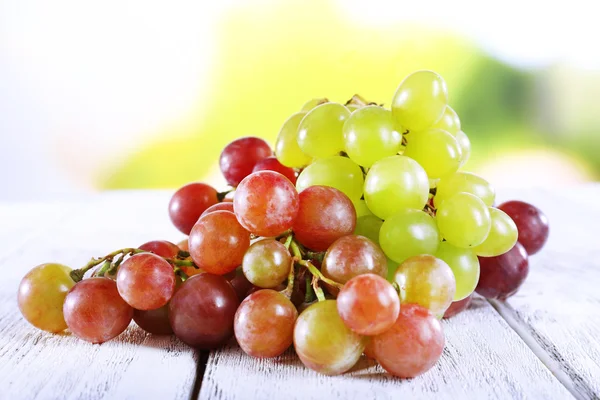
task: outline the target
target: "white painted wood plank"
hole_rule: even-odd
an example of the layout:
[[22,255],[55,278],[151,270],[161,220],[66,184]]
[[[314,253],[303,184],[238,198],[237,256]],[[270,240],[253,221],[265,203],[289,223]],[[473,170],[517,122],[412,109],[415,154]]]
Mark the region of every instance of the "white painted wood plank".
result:
[[567,377],[574,395],[583,399],[600,398],[600,237],[597,232],[600,221],[600,185],[590,185],[560,192],[536,191],[522,191],[506,193],[504,198],[521,198],[538,206],[547,214],[550,222],[550,236],[546,247],[539,253],[530,258],[530,270],[528,278],[519,292],[505,303],[497,302],[493,304],[509,319],[520,325],[522,336],[536,342],[548,358],[547,365],[560,377]]
[[4,204],[0,208],[2,219],[0,239],[12,240],[11,244],[0,247],[0,269],[3,277],[0,281],[0,399],[143,399],[188,399],[192,393],[197,367],[197,353],[173,337],[157,337],[146,334],[133,324],[118,338],[101,345],[92,345],[69,335],[54,335],[37,330],[21,318],[16,303],[16,289],[21,278],[31,267],[44,262],[55,261],[76,267],[84,264],[92,256],[98,256],[120,247],[135,246],[152,239],[178,240],[180,236],[169,223],[166,209],[169,197],[168,192],[136,192],[132,193],[112,193],[91,198],[84,203],[72,203],[48,209],[46,205],[29,205],[25,207]]
[[362,358],[352,372],[336,377],[323,376],[305,368],[292,350],[275,360],[258,360],[246,355],[234,344],[213,353],[209,358],[199,398],[203,400],[264,399],[286,398],[291,399],[387,399],[416,398],[456,399],[513,398],[567,399],[572,396],[551,374],[514,332],[506,324],[485,300],[477,297],[471,309],[445,322],[446,347],[441,360],[433,369],[420,377],[410,380],[402,380],[391,377],[372,361]]

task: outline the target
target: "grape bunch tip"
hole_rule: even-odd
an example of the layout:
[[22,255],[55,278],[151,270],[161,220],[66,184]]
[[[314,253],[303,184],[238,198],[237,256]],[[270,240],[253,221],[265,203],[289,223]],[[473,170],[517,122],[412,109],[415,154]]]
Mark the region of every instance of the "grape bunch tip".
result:
[[440,360],[445,342],[440,318],[450,318],[468,308],[475,292],[489,299],[505,300],[518,290],[528,274],[528,257],[540,251],[549,236],[548,220],[541,210],[523,201],[509,201],[494,207],[496,194],[490,183],[478,175],[460,170],[468,159],[472,148],[457,113],[449,106],[446,82],[436,72],[423,70],[407,76],[398,87],[389,108],[356,95],[342,105],[324,98],[311,99],[283,123],[273,148],[258,137],[244,137],[231,142],[222,150],[219,165],[230,188],[222,192],[203,182],[190,183],[174,192],[167,209],[173,225],[188,238],[176,244],[162,239],[114,251],[75,270],[57,263],[40,264],[25,275],[18,288],[18,305],[25,320],[41,330],[54,333],[66,331],[90,343],[102,343],[118,336],[134,321],[143,330],[156,335],[174,335],[190,346],[206,350],[216,349],[234,337],[242,350],[252,357],[270,358],[279,356],[292,346],[304,366],[326,375],[339,375],[351,369],[363,354],[376,360],[389,374],[401,378],[413,378],[431,369]]

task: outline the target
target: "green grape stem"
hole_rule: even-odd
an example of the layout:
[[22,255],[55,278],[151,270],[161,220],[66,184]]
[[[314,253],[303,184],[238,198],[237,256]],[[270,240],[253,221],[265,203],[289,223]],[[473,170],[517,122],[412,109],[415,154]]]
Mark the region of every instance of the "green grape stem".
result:
[[[145,250],[134,248],[125,248],[114,251],[103,257],[99,258],[92,258],[84,267],[70,271],[70,276],[74,282],[78,282],[82,280],[85,274],[91,269],[102,264],[99,270],[93,275],[98,276],[104,276],[105,274],[114,275],[117,271],[120,264],[124,261],[125,257],[146,252]],[[189,253],[180,251],[176,258],[169,258],[161,257],[166,261],[173,266],[176,273],[183,266],[189,266],[197,269],[199,268],[192,260],[183,259],[187,254],[189,257]],[[186,275],[181,270],[180,276],[184,275]]]
[[[287,288],[280,292],[287,297],[290,300],[293,293],[295,277],[295,264],[297,260],[295,257],[293,257],[290,264],[290,270],[288,276]],[[289,240],[285,242],[291,242],[291,239],[287,239]]]
[[182,282],[184,282],[190,277],[179,267],[175,267],[174,269],[174,273],[178,276],[180,277]]
[[318,284],[319,278],[318,280],[317,276],[313,276],[312,281],[312,287],[316,296],[319,302],[320,301],[325,301],[326,299],[323,291],[319,285]]
[[321,271],[314,266],[310,261],[302,260],[301,260],[297,263],[307,268],[312,275],[319,280],[320,280],[330,285],[339,289],[343,288],[344,285],[340,283],[334,281],[324,276]]

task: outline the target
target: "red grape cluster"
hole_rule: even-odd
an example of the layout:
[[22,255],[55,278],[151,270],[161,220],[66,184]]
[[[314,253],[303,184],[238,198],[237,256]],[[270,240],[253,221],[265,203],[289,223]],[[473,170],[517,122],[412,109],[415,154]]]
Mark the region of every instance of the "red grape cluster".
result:
[[[215,349],[234,337],[242,350],[252,357],[277,357],[292,345],[304,365],[325,375],[341,374],[353,367],[362,354],[375,359],[391,375],[408,379],[428,371],[441,356],[445,341],[440,318],[453,316],[468,307],[474,289],[484,297],[504,300],[516,292],[528,274],[528,255],[538,252],[548,237],[548,222],[541,211],[529,204],[515,200],[487,210],[495,198],[489,184],[477,176],[457,172],[421,194],[423,172],[414,160],[399,155],[381,159],[348,144],[349,154],[325,155],[324,148],[340,146],[327,138],[320,148],[313,132],[347,128],[343,121],[352,122],[352,141],[360,137],[360,123],[379,117],[384,123],[386,145],[404,146],[388,111],[355,102],[342,107],[321,99],[311,106],[320,113],[286,121],[277,144],[278,158],[264,140],[254,137],[239,138],[225,147],[220,157],[220,168],[232,190],[221,193],[205,183],[190,183],[175,192],[167,208],[174,226],[189,237],[178,245],[165,241],[151,241],[138,247],[118,250],[75,270],[59,264],[43,264],[30,271],[20,283],[18,298],[22,315],[36,327],[53,333],[69,329],[75,336],[93,343],[102,343],[122,333],[132,321],[151,334],[174,334],[188,345],[201,349]],[[476,224],[468,225],[472,212],[478,212],[488,220],[484,235]],[[419,149],[414,157],[430,163],[426,153]],[[298,142],[287,137],[299,124]],[[371,107],[362,118],[351,117],[364,107]],[[373,166],[369,169],[354,163],[355,159]],[[314,162],[301,149],[318,158]],[[464,225],[451,222],[459,216]],[[432,163],[433,170],[447,170]],[[399,194],[401,201],[389,201]]]

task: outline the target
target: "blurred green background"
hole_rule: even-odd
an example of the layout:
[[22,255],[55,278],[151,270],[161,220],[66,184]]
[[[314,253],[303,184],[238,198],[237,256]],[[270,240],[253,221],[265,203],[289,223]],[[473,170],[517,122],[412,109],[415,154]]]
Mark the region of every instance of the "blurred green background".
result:
[[[343,103],[357,92],[370,100],[389,105],[395,89],[406,75],[418,69],[433,69],[447,81],[451,102],[473,144],[472,156],[465,169],[481,173],[498,186],[554,186],[596,180],[600,177],[600,57],[591,45],[596,34],[581,29],[593,29],[584,7],[571,23],[562,21],[562,10],[549,10],[542,20],[537,6],[508,2],[504,8],[491,12],[474,2],[407,4],[392,1],[232,0],[220,3],[115,1],[94,4],[63,0],[55,2],[0,0],[0,104],[4,111],[0,117],[0,146],[6,153],[0,164],[0,177],[5,182],[2,199],[24,199],[99,190],[130,188],[172,188],[194,180],[205,180],[222,187],[217,163],[220,151],[229,141],[244,135],[257,135],[273,143],[283,121],[311,98],[324,97]],[[585,6],[576,1],[570,7]],[[559,21],[561,33],[555,32]]]

